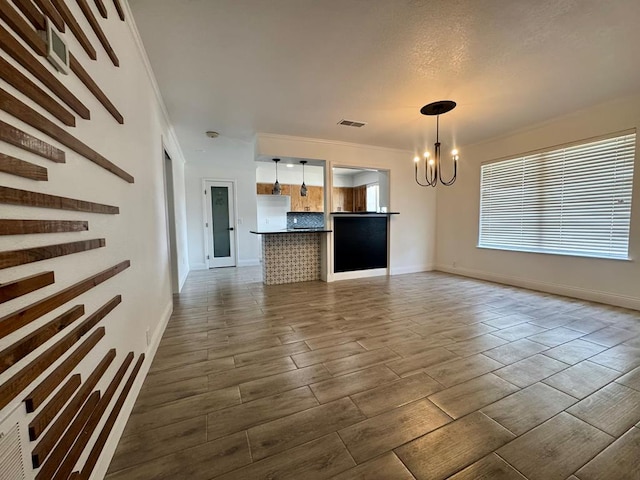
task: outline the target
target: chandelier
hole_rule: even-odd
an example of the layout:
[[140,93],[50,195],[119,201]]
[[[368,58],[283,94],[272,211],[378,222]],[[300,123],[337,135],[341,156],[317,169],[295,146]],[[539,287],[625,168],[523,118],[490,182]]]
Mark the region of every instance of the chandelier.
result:
[[439,116],[452,110],[456,107],[456,102],[448,100],[442,100],[425,105],[420,111],[423,115],[436,116],[437,120],[436,139],[434,155],[431,157],[429,152],[425,151],[424,155],[425,165],[425,178],[426,184],[421,183],[418,178],[418,174],[420,159],[418,156],[414,157],[415,167],[415,179],[418,184],[425,187],[429,186],[434,187],[440,182],[443,186],[451,186],[456,180],[457,173],[458,151],[454,149],[451,153],[453,161],[453,177],[447,181],[443,180],[442,175],[442,170],[440,162],[441,157],[440,150],[441,145],[439,141]]

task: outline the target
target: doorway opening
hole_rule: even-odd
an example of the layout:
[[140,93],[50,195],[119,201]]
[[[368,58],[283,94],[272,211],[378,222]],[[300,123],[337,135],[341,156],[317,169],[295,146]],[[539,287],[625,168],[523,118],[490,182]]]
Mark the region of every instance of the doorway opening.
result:
[[206,211],[205,229],[207,240],[207,249],[206,260],[208,268],[231,267],[236,267],[236,241],[235,218],[235,186],[233,181],[220,181],[204,180],[204,192]]
[[165,206],[167,230],[167,235],[169,262],[172,289],[172,293],[177,294],[180,288],[178,276],[177,242],[176,237],[175,205],[174,198],[174,188],[172,162],[170,157],[164,149],[164,168]]

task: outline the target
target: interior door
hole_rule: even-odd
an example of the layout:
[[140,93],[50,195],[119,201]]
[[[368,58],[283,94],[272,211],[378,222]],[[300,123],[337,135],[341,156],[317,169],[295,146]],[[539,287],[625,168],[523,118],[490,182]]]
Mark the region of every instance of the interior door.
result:
[[217,181],[205,181],[205,203],[207,207],[207,221],[205,227],[207,233],[208,245],[207,263],[209,268],[228,267],[236,266],[236,244],[234,196],[234,187],[233,182]]

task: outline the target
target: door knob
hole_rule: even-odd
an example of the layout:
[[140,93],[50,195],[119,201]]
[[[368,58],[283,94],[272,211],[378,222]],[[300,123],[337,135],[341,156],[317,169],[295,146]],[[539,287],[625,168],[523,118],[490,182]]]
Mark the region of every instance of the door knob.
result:
[[233,227],[229,227],[228,229],[229,231],[233,231],[235,229]]

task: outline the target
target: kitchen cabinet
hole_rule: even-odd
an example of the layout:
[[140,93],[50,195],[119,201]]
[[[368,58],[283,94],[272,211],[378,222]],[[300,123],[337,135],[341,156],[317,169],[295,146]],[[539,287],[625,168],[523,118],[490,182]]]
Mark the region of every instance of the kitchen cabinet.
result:
[[334,187],[333,192],[332,205],[333,211],[342,212],[349,212],[353,211],[353,188],[349,187]]
[[353,189],[353,211],[357,212],[361,212],[366,211],[366,203],[367,197],[366,193],[367,189],[365,184],[361,186],[355,187]]
[[[303,198],[300,194],[300,185],[281,184],[281,194],[291,196],[291,211],[296,211],[303,212],[307,211],[312,212],[324,212],[324,189],[320,186],[307,186],[307,196]],[[257,183],[257,194],[270,195],[274,184],[266,183]]]

